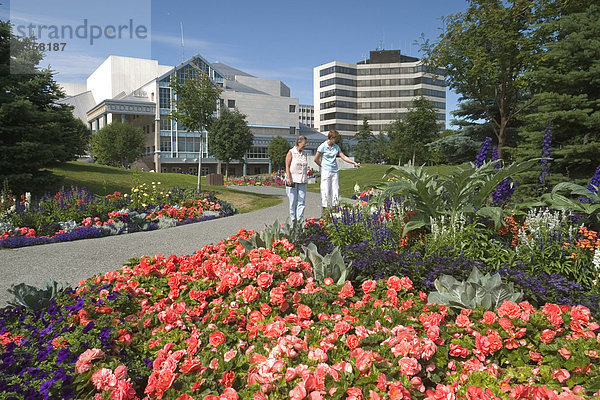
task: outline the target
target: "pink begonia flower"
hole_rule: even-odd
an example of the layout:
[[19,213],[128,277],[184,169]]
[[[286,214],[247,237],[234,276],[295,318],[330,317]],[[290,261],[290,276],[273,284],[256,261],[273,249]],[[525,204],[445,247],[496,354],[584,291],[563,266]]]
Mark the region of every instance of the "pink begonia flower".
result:
[[103,357],[104,353],[100,349],[95,348],[89,349],[85,351],[79,357],[76,363],[76,373],[83,373],[91,368],[91,362],[96,359]]
[[552,372],[552,377],[557,380],[558,380],[560,384],[564,382],[570,378],[570,374],[568,370],[564,369],[557,369]]
[[114,374],[113,371],[107,368],[102,368],[95,371],[92,375],[91,380],[95,387],[99,390],[105,391],[115,387],[117,383],[117,379]]
[[302,400],[307,396],[307,392],[304,386],[304,382],[299,382],[296,386],[296,387],[291,390],[290,389],[289,396],[290,400]]
[[231,361],[237,354],[237,351],[235,350],[228,350],[224,355],[224,360],[227,362]]

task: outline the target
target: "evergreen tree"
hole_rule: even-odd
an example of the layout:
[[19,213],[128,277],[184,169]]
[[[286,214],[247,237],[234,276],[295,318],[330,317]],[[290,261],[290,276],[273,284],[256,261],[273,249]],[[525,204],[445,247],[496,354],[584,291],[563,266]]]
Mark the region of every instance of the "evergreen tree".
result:
[[91,143],[91,154],[96,158],[99,163],[117,167],[126,168],[144,153],[146,136],[142,129],[134,127],[127,123],[114,122],[101,129],[92,136]]
[[357,143],[354,148],[354,157],[357,162],[366,163],[375,163],[376,153],[375,142],[375,138],[368,123],[366,116],[363,120],[363,124],[360,129],[353,138],[357,141]]
[[288,141],[284,138],[280,136],[277,136],[271,140],[268,146],[267,150],[273,169],[278,170],[285,168],[285,161],[287,153],[291,147]]
[[209,152],[217,158],[225,163],[225,179],[227,179],[229,164],[233,159],[242,160],[247,151],[252,147],[254,137],[246,122],[245,115],[241,113],[236,109],[232,112],[227,108],[223,107],[218,118],[214,120],[208,130]]
[[56,185],[61,178],[44,169],[66,161],[75,159],[77,155],[84,155],[89,137],[89,132],[86,126],[72,115],[72,107],[57,102],[65,96],[55,81],[51,70],[37,70],[42,57],[40,53],[32,49],[33,40],[18,38],[11,33],[11,24],[0,20],[0,181],[6,181],[9,187],[16,193],[31,192],[40,194]]
[[534,83],[536,106],[521,118],[526,124],[521,134],[525,141],[518,154],[521,159],[539,157],[546,125],[550,122],[552,126],[552,159],[549,179],[554,182],[558,179],[581,179],[583,184],[593,174],[600,158],[600,78],[600,11],[600,7],[597,2],[581,1],[569,4],[569,9],[552,9],[554,15],[550,15],[539,31],[545,36],[540,40],[546,42],[546,51],[539,57],[538,66],[530,75]]

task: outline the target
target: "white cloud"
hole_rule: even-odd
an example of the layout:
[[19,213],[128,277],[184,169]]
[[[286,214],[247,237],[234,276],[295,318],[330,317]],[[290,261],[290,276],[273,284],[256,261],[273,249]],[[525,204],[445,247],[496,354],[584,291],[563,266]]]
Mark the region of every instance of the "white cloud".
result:
[[75,81],[80,82],[85,82],[85,80],[105,59],[105,57],[98,57],[83,55],[63,53],[64,54],[51,55],[47,57],[40,63],[40,67],[44,68],[47,67],[56,72],[55,80],[60,81],[71,82]]

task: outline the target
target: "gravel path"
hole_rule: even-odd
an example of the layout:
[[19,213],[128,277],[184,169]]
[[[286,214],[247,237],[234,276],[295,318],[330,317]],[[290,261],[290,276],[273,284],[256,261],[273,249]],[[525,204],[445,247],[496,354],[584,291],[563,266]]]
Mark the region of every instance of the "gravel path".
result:
[[[0,307],[4,307],[12,296],[6,291],[13,284],[24,283],[39,287],[50,279],[76,286],[80,280],[86,279],[94,275],[118,269],[131,258],[159,254],[167,256],[171,254],[183,255],[192,254],[207,244],[215,243],[238,232],[242,228],[257,230],[262,230],[266,224],[272,224],[276,219],[283,223],[289,214],[287,197],[284,189],[271,187],[239,187],[243,190],[278,196],[284,200],[281,204],[249,213],[166,229],[75,241],[10,249],[0,249]],[[319,193],[307,192],[305,218],[320,217],[321,211]]]

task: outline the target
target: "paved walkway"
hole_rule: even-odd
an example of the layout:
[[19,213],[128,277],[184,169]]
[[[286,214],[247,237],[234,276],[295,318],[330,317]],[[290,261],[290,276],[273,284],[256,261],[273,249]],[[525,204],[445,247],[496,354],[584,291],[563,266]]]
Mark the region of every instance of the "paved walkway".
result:
[[[24,283],[39,287],[50,279],[76,286],[80,280],[86,279],[94,275],[118,269],[131,258],[159,254],[167,256],[171,254],[183,255],[192,254],[207,244],[215,243],[238,232],[242,228],[257,230],[262,230],[266,224],[272,224],[276,219],[283,223],[289,214],[287,197],[284,189],[269,187],[239,187],[243,190],[278,196],[284,200],[281,204],[249,213],[166,229],[75,241],[10,249],[0,250],[0,307],[4,307],[12,296],[6,291],[13,284]],[[321,213],[319,193],[307,192],[305,218],[320,217]]]

